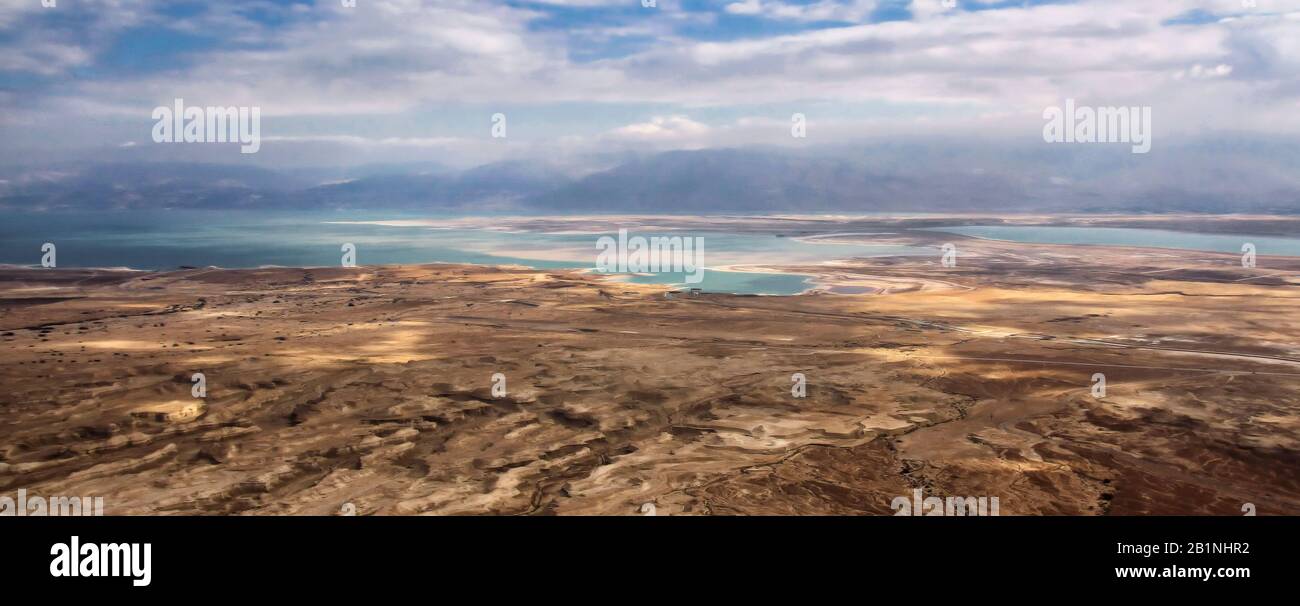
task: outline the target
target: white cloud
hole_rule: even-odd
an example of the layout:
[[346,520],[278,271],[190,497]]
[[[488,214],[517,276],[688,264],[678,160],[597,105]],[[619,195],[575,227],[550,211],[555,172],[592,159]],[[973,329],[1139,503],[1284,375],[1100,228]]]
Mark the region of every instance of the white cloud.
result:
[[844,21],[855,22],[863,19],[876,9],[878,4],[877,0],[821,0],[811,3],[793,3],[780,0],[741,0],[725,5],[724,11],[735,15],[758,16],[770,19],[805,22],[818,21]]
[[278,135],[262,137],[264,142],[299,143],[332,143],[356,146],[403,147],[451,147],[467,142],[463,139],[452,137],[394,137],[372,138],[350,135]]
[[710,130],[708,126],[682,115],[673,115],[669,116],[656,116],[647,122],[630,124],[616,129],[610,133],[617,137],[648,140],[663,140],[697,138],[707,134]]
[[[937,10],[938,0],[913,2],[914,19],[711,41],[694,40],[673,30],[674,23],[693,18],[697,30],[708,18],[660,0],[658,12],[608,26],[586,24],[564,32],[538,27],[542,5],[618,6],[626,0],[542,0],[506,5],[478,0],[368,0],[364,9],[341,9],[328,2],[290,7],[267,4],[264,10],[279,11],[288,24],[274,29],[245,17],[240,3],[216,3],[202,21],[159,21],[133,0],[99,0],[106,32],[135,22],[193,32],[221,31],[238,41],[164,72],[95,80],[67,80],[39,102],[9,103],[0,123],[51,132],[73,115],[145,120],[153,107],[181,97],[194,104],[259,105],[265,118],[309,117],[317,124],[299,137],[331,137],[337,145],[396,148],[461,144],[430,129],[415,129],[428,137],[354,136],[356,124],[373,116],[398,116],[447,107],[565,105],[578,115],[610,103],[655,107],[656,119],[568,138],[565,145],[599,145],[640,141],[660,145],[705,146],[750,141],[788,143],[788,111],[764,115],[754,107],[822,106],[835,111],[808,112],[815,125],[809,139],[881,133],[984,131],[1028,137],[1039,132],[1042,108],[1070,97],[1088,105],[1152,105],[1161,135],[1204,128],[1300,133],[1300,0],[1271,0],[1256,11],[1243,11],[1238,0],[1097,0],[981,11]],[[91,62],[102,43],[46,39],[38,28],[22,34],[23,46],[5,45],[0,68],[56,76]],[[801,23],[828,20],[863,21],[876,1],[794,3],[774,0],[738,0],[720,6],[728,12]],[[630,35],[653,36],[656,42],[612,58],[577,61],[568,35],[587,40]],[[1194,8],[1237,18],[1208,24],[1165,25]],[[863,109],[855,119],[850,109],[883,107],[910,107],[905,117]],[[725,118],[696,121],[704,106]],[[528,132],[511,113],[511,137]],[[115,133],[114,142],[139,135]],[[19,100],[6,90],[0,100]]]
[[1232,66],[1225,64],[1221,64],[1214,66],[1205,66],[1197,64],[1186,70],[1180,70],[1173,75],[1174,79],[1181,79],[1185,77],[1196,79],[1220,78],[1229,76],[1233,70]]
[[[51,76],[66,74],[69,70],[90,64],[97,53],[107,47],[112,36],[124,29],[140,22],[145,9],[144,0],[80,0],[50,7],[43,6],[39,0],[0,0],[0,32],[10,39],[0,47],[0,71],[6,71]],[[54,23],[67,17],[86,21],[80,28],[60,27],[43,28],[39,26]]]

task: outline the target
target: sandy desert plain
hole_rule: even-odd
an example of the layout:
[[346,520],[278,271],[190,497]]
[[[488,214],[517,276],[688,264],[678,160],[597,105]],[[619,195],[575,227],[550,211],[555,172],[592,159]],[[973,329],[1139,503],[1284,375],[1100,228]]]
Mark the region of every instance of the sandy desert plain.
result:
[[[338,514],[350,504],[358,514],[639,514],[648,502],[658,514],[894,514],[890,500],[905,495],[999,497],[1001,515],[1241,514],[1248,502],[1262,515],[1300,513],[1300,258],[1260,255],[1256,268],[1243,268],[1239,254],[1102,246],[1019,244],[909,229],[946,224],[944,219],[789,217],[643,219],[657,226],[690,230],[704,223],[784,237],[891,232],[890,242],[935,248],[935,256],[861,258],[775,269],[816,275],[817,290],[797,296],[664,296],[666,287],[623,283],[582,272],[460,265],[146,271],[6,268],[0,275],[0,494],[103,496],[107,514]],[[1228,233],[1300,234],[1300,220],[1275,217],[1041,217],[1017,217],[1026,224],[1137,226]],[[520,229],[612,231],[637,222],[627,217],[517,219]],[[956,267],[942,267],[938,246],[953,241],[961,251]],[[207,398],[192,398],[192,374],[204,373]],[[806,375],[807,397],[792,395],[792,374]],[[1094,373],[1105,374],[1106,396],[1093,397]],[[494,373],[506,377],[506,396],[492,394]]]

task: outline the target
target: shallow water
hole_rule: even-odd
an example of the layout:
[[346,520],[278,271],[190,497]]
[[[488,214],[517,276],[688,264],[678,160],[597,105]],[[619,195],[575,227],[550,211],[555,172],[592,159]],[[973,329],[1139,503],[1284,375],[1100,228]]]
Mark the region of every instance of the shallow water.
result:
[[[173,269],[182,266],[240,268],[267,266],[336,266],[341,262],[343,242],[357,245],[357,264],[464,263],[521,265],[538,269],[593,268],[597,257],[596,234],[549,234],[437,228],[424,225],[374,225],[368,221],[418,219],[429,217],[387,212],[258,212],[135,211],[84,213],[8,213],[0,223],[0,264],[38,265],[43,242],[56,243],[58,267],[125,267],[156,270]],[[897,246],[811,243],[771,236],[711,232],[633,233],[637,235],[683,235],[704,237],[704,259],[706,267],[763,263],[815,263],[847,257],[933,253],[926,249]],[[796,294],[810,287],[807,276],[775,273],[736,272],[707,269],[701,283],[685,284],[683,274],[666,273],[627,276],[634,283],[671,284],[739,294]]]
[[[159,270],[183,266],[241,268],[268,266],[338,266],[343,242],[356,244],[358,264],[454,263],[515,264],[540,269],[593,268],[597,255],[596,238],[603,234],[541,234],[472,229],[446,229],[424,225],[375,225],[372,221],[428,219],[430,215],[367,211],[276,212],[134,211],[79,213],[7,213],[0,222],[0,264],[38,265],[44,241],[57,244],[59,267],[124,267]],[[1240,253],[1243,243],[1253,243],[1260,255],[1300,255],[1300,238],[1190,233],[1155,229],[1040,226],[960,226],[932,230],[1015,242],[1138,246]],[[705,265],[711,268],[743,264],[814,264],[836,259],[890,255],[933,255],[934,249],[901,246],[821,243],[772,236],[715,232],[635,232],[631,235],[679,235],[703,237]],[[623,276],[628,282],[698,287],[706,291],[745,294],[796,294],[812,286],[807,275],[743,272],[706,269],[701,283],[687,283],[681,272]]]
[[1269,236],[1225,234],[1205,234],[1153,229],[1128,228],[1043,226],[962,226],[937,228],[931,230],[992,239],[1029,243],[1103,245],[1164,248],[1233,253],[1241,253],[1243,244],[1254,243],[1258,255],[1300,256],[1300,238]]

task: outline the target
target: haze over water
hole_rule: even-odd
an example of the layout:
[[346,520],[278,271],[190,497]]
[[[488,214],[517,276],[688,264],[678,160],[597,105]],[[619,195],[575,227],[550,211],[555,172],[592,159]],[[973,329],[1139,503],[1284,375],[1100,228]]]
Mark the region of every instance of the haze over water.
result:
[[1272,255],[1300,256],[1300,238],[1234,234],[1207,234],[1155,229],[1090,227],[997,225],[999,226],[959,226],[939,228],[934,230],[991,239],[1031,243],[1098,245],[1164,248],[1233,253],[1240,253],[1243,244],[1248,242],[1257,246],[1257,255]]
[[[59,267],[127,267],[135,269],[168,270],[184,266],[238,268],[270,266],[314,267],[339,265],[342,243],[354,243],[358,249],[357,262],[362,265],[438,263],[511,264],[541,269],[593,268],[596,256],[595,240],[605,233],[545,233],[438,227],[428,216],[385,212],[274,212],[134,211],[122,212],[12,214],[0,228],[0,264],[36,265],[44,242],[56,243]],[[935,250],[919,247],[811,242],[769,235],[698,231],[643,231],[634,235],[686,235],[704,237],[704,282],[686,285],[682,274],[667,273],[626,276],[627,281],[652,284],[672,284],[740,294],[798,294],[813,285],[806,276],[786,273],[722,271],[713,268],[741,265],[812,264],[855,257],[938,254]],[[1035,243],[1137,246],[1239,253],[1244,242],[1255,243],[1260,254],[1300,256],[1300,238],[1192,233],[1150,229],[1034,226],[954,226],[935,230],[985,238]]]
[[[512,264],[541,269],[593,268],[597,253],[595,241],[603,232],[561,234],[437,228],[422,224],[376,225],[375,221],[426,218],[385,212],[246,212],[160,211],[156,212],[48,213],[15,214],[0,229],[0,264],[36,265],[43,242],[56,243],[59,267],[127,267],[135,269],[168,270],[183,266],[237,268],[270,266],[313,267],[340,265],[342,243],[355,243],[359,265],[440,263]],[[810,243],[775,236],[710,232],[645,232],[636,235],[691,235],[705,238],[705,267],[763,263],[812,263],[857,256],[929,254],[929,249],[902,246]],[[627,280],[638,283],[679,284],[711,291],[744,294],[796,294],[811,287],[807,277],[793,274],[705,270],[701,284],[683,284],[683,275],[667,273],[629,276]]]

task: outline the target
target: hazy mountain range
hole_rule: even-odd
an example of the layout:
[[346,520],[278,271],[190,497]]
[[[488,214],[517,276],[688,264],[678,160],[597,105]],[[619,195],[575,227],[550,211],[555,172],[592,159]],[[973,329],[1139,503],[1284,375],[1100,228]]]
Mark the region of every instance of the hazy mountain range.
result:
[[111,209],[383,209],[448,212],[603,212],[672,213],[845,211],[1188,212],[1300,212],[1300,142],[1219,139],[1168,143],[1147,154],[1131,154],[1110,145],[1046,145],[1015,147],[936,141],[819,149],[713,149],[632,155],[595,170],[515,159],[462,170],[450,170],[434,159],[403,164],[279,172],[245,165],[169,163],[95,163],[58,168],[9,168],[0,170],[0,208],[11,210]]

